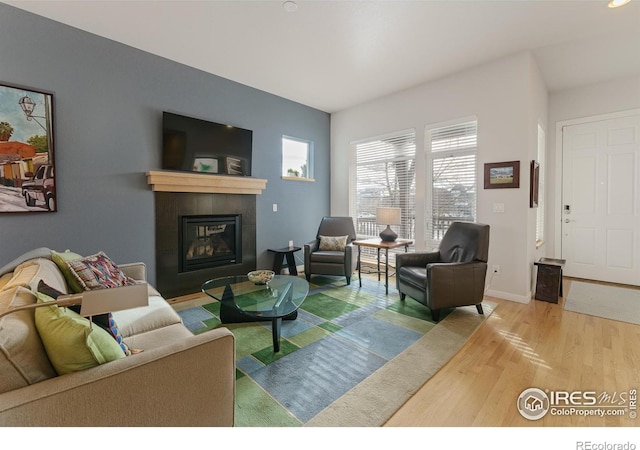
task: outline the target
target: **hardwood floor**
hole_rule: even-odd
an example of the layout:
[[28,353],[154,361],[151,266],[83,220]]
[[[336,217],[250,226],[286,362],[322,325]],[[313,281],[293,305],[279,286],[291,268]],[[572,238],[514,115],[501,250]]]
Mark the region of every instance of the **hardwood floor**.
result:
[[[541,420],[530,421],[522,417],[516,407],[517,399],[523,390],[532,387],[553,391],[595,391],[599,395],[604,392],[612,396],[634,389],[640,390],[640,326],[571,312],[563,310],[563,299],[557,304],[533,300],[528,305],[486,297],[498,303],[496,310],[476,332],[459,353],[433,377],[402,407],[387,421],[385,427],[441,427],[448,426],[517,427],[591,427],[640,426],[640,418],[631,419],[628,412],[623,416],[560,416],[547,413]],[[564,293],[569,291],[571,280],[564,278]]]

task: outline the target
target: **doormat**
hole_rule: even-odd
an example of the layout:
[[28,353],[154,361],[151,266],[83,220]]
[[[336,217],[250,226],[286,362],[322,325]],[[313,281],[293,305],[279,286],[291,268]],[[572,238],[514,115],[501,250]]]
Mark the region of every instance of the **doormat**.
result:
[[628,288],[601,284],[576,281],[572,280],[564,304],[564,309],[566,310],[613,320],[640,325],[640,289]]

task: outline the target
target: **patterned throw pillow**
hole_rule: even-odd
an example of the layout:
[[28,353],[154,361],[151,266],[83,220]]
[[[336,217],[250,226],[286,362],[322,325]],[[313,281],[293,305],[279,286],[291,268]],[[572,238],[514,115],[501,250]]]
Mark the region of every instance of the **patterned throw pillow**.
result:
[[320,235],[320,241],[319,250],[324,251],[344,251],[347,243],[348,236],[324,236]]
[[103,251],[96,254],[78,259],[67,261],[67,263],[73,273],[82,286],[83,290],[87,290],[116,287],[136,284],[135,280],[128,277],[109,258]]

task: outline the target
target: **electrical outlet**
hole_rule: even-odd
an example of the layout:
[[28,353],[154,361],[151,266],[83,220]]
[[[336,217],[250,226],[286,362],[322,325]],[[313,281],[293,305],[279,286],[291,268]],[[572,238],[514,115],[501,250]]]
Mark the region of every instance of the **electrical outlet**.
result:
[[272,210],[273,212],[277,212],[278,210],[278,205],[275,203],[273,203],[272,206]]
[[493,265],[493,273],[497,275],[499,275],[501,271],[500,265]]
[[289,240],[288,244],[289,248],[293,248],[293,242],[294,242],[293,240]]

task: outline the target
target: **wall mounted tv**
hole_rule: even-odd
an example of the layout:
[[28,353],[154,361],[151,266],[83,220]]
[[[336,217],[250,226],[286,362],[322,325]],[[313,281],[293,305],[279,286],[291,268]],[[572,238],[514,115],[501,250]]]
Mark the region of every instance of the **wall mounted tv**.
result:
[[163,112],[163,134],[162,169],[171,170],[242,176],[251,176],[252,144],[252,131],[227,125],[188,117],[167,112]]

